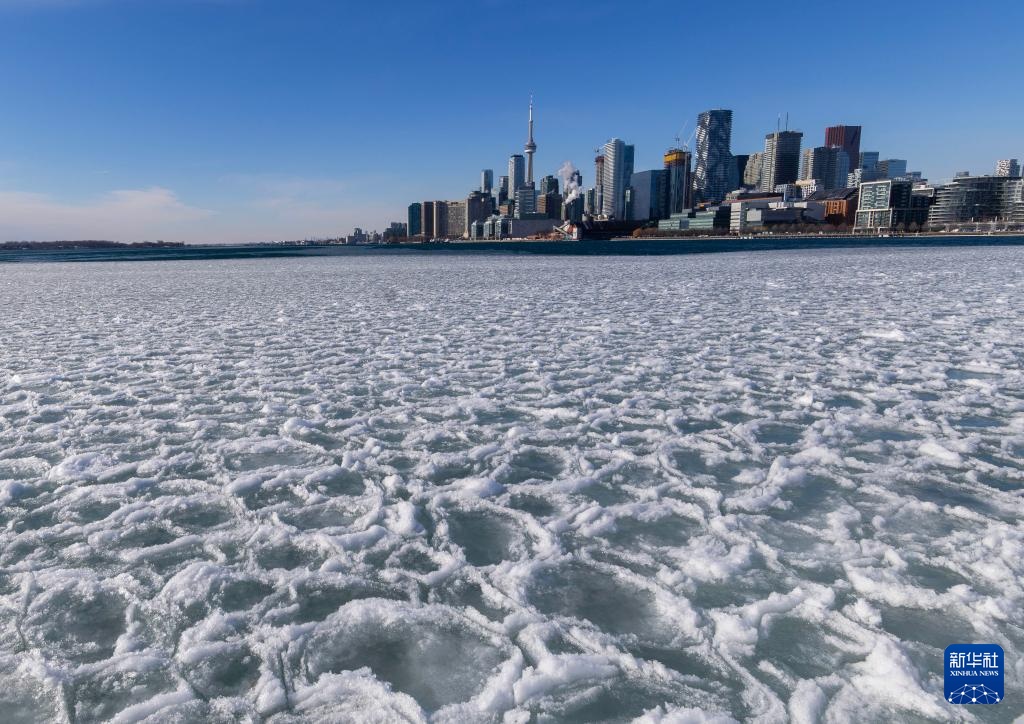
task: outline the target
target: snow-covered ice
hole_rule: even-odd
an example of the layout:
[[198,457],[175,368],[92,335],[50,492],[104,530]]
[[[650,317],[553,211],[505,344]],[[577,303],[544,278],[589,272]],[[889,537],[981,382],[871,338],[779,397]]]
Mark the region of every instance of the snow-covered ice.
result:
[[[975,720],[1007,721],[1024,714],[1024,251],[1017,248],[819,251],[639,258],[394,255],[277,260],[4,266],[0,276],[0,705],[4,721],[642,721],[647,722]],[[942,650],[948,643],[997,642],[1007,652],[1006,700],[995,707],[954,707],[943,702]]]

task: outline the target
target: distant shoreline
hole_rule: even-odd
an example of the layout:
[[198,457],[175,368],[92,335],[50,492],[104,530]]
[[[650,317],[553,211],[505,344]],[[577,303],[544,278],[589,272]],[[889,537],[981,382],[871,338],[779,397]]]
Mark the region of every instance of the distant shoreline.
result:
[[187,246],[184,242],[147,241],[137,242],[121,242],[105,240],[59,240],[55,241],[10,241],[0,242],[0,251],[51,250],[86,249],[98,249],[179,248]]
[[457,254],[474,253],[570,256],[657,256],[662,255],[842,248],[911,248],[973,246],[1024,246],[1024,234],[938,234],[930,233],[882,237],[878,236],[761,235],[748,237],[727,236],[676,238],[655,237],[623,238],[608,240],[527,240],[420,242],[373,245],[351,245],[300,243],[229,244],[221,245],[173,245],[169,244],[82,246],[72,244],[12,248],[0,246],[0,263],[205,260],[338,256],[366,256],[396,254]]

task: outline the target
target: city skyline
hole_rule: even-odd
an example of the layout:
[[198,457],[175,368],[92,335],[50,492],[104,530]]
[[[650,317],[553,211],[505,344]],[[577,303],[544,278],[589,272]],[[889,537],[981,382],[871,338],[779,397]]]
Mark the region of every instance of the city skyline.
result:
[[[583,12],[558,7],[535,27],[497,3],[441,8],[433,15],[412,2],[389,10],[335,7],[312,1],[290,14],[273,2],[154,2],[143,7],[119,0],[36,4],[0,0],[0,71],[8,113],[0,121],[0,239],[89,237],[227,242],[338,235],[356,226],[381,229],[403,217],[409,200],[463,198],[486,167],[501,175],[510,154],[523,152],[523,107],[535,92],[537,121],[535,179],[554,174],[568,160],[593,184],[592,151],[615,137],[636,148],[635,170],[657,169],[678,135],[694,152],[696,114],[711,107],[733,110],[732,154],[760,153],[780,114],[790,113],[790,128],[804,132],[804,150],[824,144],[823,129],[842,123],[864,127],[860,147],[905,160],[935,182],[960,172],[991,173],[998,159],[1024,156],[1020,100],[1002,92],[1006,82],[959,66],[938,53],[954,27],[958,46],[995,67],[1000,52],[985,41],[988,27],[1024,18],[1021,8],[1010,3],[985,6],[966,18],[940,7],[926,14],[865,2],[850,29],[860,31],[861,47],[845,65],[806,70],[842,72],[843,82],[810,84],[800,68],[759,84],[749,62],[763,41],[754,40],[747,58],[714,57],[702,73],[692,73],[692,61],[714,45],[713,33],[694,33],[680,59],[670,43],[656,42],[660,18],[677,16],[671,3],[654,3],[641,14],[624,14],[601,2]],[[481,84],[503,76],[500,64],[475,62],[484,32],[495,27],[521,38],[527,53],[566,48],[571,62],[555,58],[558,82],[544,79],[543,63],[509,80],[497,95]],[[594,30],[614,21],[623,34],[647,50],[654,73],[614,67],[598,82],[575,61]],[[971,88],[970,103],[954,103],[928,83],[877,84],[875,74],[897,62],[928,77],[941,76],[949,89]],[[799,12],[739,2],[730,8],[734,34],[799,17]],[[461,68],[465,75],[464,92],[435,97],[407,85],[412,73],[445,74]],[[418,33],[455,29],[463,41],[442,59],[411,46]],[[708,13],[694,9],[686,24],[697,29]],[[325,27],[339,28],[335,43]],[[390,43],[377,45],[385,29]]]

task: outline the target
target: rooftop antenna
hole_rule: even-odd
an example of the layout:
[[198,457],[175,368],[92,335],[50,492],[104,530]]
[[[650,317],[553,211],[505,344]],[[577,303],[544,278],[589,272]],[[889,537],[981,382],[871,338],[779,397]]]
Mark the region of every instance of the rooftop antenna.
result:
[[786,125],[785,129],[788,133],[789,119],[789,114],[787,110],[786,115]]

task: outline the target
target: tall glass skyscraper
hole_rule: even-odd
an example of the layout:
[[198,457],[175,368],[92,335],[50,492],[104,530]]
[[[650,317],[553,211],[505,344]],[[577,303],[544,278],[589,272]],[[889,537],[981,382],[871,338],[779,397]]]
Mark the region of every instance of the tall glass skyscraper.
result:
[[[875,151],[865,151],[860,153],[857,167],[869,171],[876,171],[880,158],[879,152]],[[851,158],[851,168],[855,167],[854,166],[853,160]]]
[[691,164],[691,155],[689,151],[682,149],[674,148],[668,150],[664,155],[664,166],[669,175],[668,181],[669,191],[669,214],[680,214],[683,210],[691,207],[691,187],[692,183]]
[[422,232],[422,205],[418,202],[414,202],[408,206],[407,227],[407,235],[411,237],[420,235]]
[[425,201],[421,203],[421,216],[420,233],[424,235],[427,239],[435,238],[435,211],[434,206],[435,202],[431,201]]
[[765,148],[762,163],[761,191],[772,192],[779,185],[793,184],[798,180],[800,169],[801,131],[775,131],[765,136]]
[[801,180],[813,180],[817,181],[821,190],[829,190],[846,187],[848,175],[850,171],[847,152],[840,146],[822,146],[804,150],[801,173]]
[[523,155],[519,154],[514,154],[510,156],[508,164],[509,190],[509,194],[510,198],[514,198],[515,192],[526,185],[526,178],[525,159]]
[[699,113],[696,132],[697,146],[697,157],[694,178],[695,201],[716,202],[722,200],[731,189],[730,183],[735,175],[734,170],[735,165],[731,152],[731,138],[732,110],[714,109]]
[[907,161],[904,159],[888,159],[879,161],[876,167],[881,174],[883,174],[883,178],[894,179],[904,177],[907,173]]
[[595,184],[593,197],[589,212],[594,216],[600,216],[603,212],[603,205],[604,191],[603,187],[604,179],[604,167],[605,159],[604,155],[599,155],[595,157]]
[[609,218],[626,219],[626,190],[633,175],[634,159],[634,146],[625,143],[619,139],[614,138],[604,145],[603,152],[604,159],[603,168],[603,197],[602,214]]
[[862,126],[854,126],[839,125],[826,128],[824,146],[829,147],[840,147],[846,152],[849,171],[855,170],[859,165],[861,137]]

